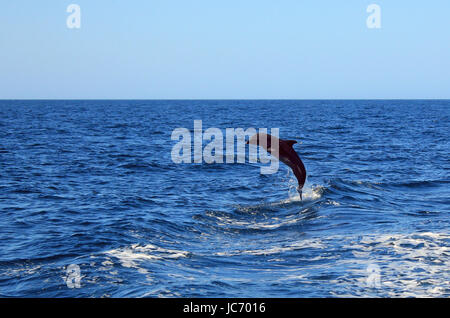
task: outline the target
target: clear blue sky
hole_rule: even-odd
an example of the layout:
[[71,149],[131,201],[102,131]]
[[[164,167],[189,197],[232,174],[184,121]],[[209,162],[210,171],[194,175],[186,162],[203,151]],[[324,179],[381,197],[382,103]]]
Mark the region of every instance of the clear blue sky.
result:
[[[286,98],[290,99],[355,98],[450,98],[450,0],[368,0],[304,0],[104,0],[2,0],[0,6],[0,99],[54,98],[193,99]],[[66,28],[66,8],[71,2],[81,6],[81,30]],[[380,4],[382,29],[367,29],[367,6],[372,3]]]

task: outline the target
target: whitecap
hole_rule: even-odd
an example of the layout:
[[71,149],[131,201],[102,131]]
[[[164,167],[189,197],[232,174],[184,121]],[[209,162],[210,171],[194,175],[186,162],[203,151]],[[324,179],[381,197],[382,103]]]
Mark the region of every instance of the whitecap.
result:
[[104,253],[108,255],[117,258],[124,267],[138,267],[138,263],[144,261],[155,261],[165,259],[175,259],[179,258],[188,257],[190,253],[186,251],[162,248],[152,244],[149,244],[142,246],[138,244],[134,244],[130,246],[122,248],[114,249]]

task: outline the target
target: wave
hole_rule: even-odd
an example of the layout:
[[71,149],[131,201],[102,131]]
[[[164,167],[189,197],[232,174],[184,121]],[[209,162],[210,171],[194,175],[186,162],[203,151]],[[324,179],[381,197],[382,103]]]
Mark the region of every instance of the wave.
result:
[[127,267],[139,267],[139,263],[145,261],[154,261],[172,259],[184,258],[188,257],[192,254],[186,251],[170,249],[163,248],[152,244],[142,245],[137,244],[133,244],[133,245],[126,247],[115,249],[105,252],[106,255],[111,256],[118,259],[122,266]]
[[150,163],[146,162],[139,162],[137,163],[127,163],[121,164],[117,167],[120,168],[130,170],[156,170],[154,169],[161,170],[170,170],[169,166],[168,166],[153,162]]
[[[317,271],[323,270],[331,273],[330,262],[336,268],[347,268],[344,272],[336,271],[333,279],[327,279],[335,286],[344,276],[348,287],[334,290],[330,294],[340,297],[371,296],[396,297],[440,297],[448,295],[448,282],[445,278],[450,274],[450,235],[446,233],[426,232],[415,232],[406,234],[336,235],[301,238],[291,242],[269,243],[264,247],[249,248],[244,247],[221,251],[214,254],[218,257],[236,258],[242,256],[271,256],[272,261],[284,261],[288,258],[295,257],[295,262],[302,265],[302,275],[295,277],[301,283],[310,284],[316,277],[312,275]],[[368,277],[374,267],[380,277],[379,286],[375,287],[369,286]],[[296,272],[292,271],[292,275],[282,278],[289,281]],[[309,269],[316,269],[311,274]]]
[[[338,238],[345,242],[343,248],[349,249],[355,258],[350,261],[354,264],[368,265],[380,263],[380,281],[379,292],[391,297],[439,297],[448,293],[448,281],[443,277],[448,277],[450,265],[450,235],[446,233],[424,232],[418,232],[407,234],[371,234],[356,238]],[[365,266],[355,270],[355,274],[361,273],[363,276],[357,280],[362,287],[367,286],[367,275]]]
[[[313,207],[308,207],[287,215],[277,215],[275,212],[270,215],[257,214],[252,217],[246,216],[240,217],[235,214],[217,211],[208,211],[205,216],[201,216],[197,215],[196,219],[206,221],[207,223],[211,223],[218,228],[227,231],[239,232],[256,231],[279,230],[283,228],[300,225],[305,220],[307,220],[314,216],[316,209]],[[247,208],[236,208],[248,214]]]
[[316,239],[303,239],[305,240],[295,242],[290,244],[277,246],[272,246],[268,248],[260,249],[249,249],[226,251],[222,252],[218,252],[214,255],[221,256],[227,256],[250,255],[271,255],[284,253],[297,250],[304,249],[324,249],[326,246]]
[[446,185],[450,183],[450,180],[423,180],[419,181],[417,181],[401,182],[384,184],[387,186],[397,187],[410,188],[431,188],[438,187],[442,185]]

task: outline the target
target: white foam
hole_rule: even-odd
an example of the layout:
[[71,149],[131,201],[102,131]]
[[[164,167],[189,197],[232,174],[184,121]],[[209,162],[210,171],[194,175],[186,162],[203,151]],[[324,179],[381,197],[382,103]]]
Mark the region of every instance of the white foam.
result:
[[[302,190],[302,197],[303,201],[308,201],[317,200],[321,198],[325,187],[318,185],[311,185],[307,182],[304,186]],[[288,193],[289,197],[288,202],[302,201],[299,194],[297,190],[297,184],[290,179],[289,182],[289,188]]]
[[[209,216],[214,217],[217,221],[217,225],[227,227],[233,226],[242,227],[249,229],[276,229],[283,226],[300,223],[305,217],[303,212],[305,212],[309,209],[304,209],[298,213],[293,214],[288,216],[279,217],[275,214],[272,216],[267,218],[262,221],[250,220],[238,220],[230,216],[224,215],[217,215],[210,213]],[[284,204],[289,202],[283,201],[270,204],[270,206],[279,205]]]
[[108,255],[117,258],[124,267],[133,267],[138,268],[138,263],[144,261],[155,261],[165,259],[173,259],[185,257],[189,256],[189,252],[178,250],[167,249],[156,246],[152,244],[148,244],[143,246],[136,244],[130,245],[132,246],[111,250],[104,253]]
[[291,244],[280,246],[273,246],[269,248],[263,249],[254,249],[230,251],[224,252],[219,252],[215,255],[222,256],[230,256],[247,254],[248,255],[268,255],[277,254],[290,251],[297,250],[305,248],[311,248],[322,249],[326,246],[319,241],[315,239],[308,239],[296,242]]
[[[361,277],[358,283],[365,287],[367,275],[365,271],[367,265],[379,262],[382,266],[380,272],[380,292],[386,292],[389,297],[438,297],[444,294],[450,283],[450,248],[447,242],[450,238],[449,234],[427,232],[426,233],[396,234],[367,235],[343,247],[353,249],[355,259],[348,261],[353,264],[363,264],[360,269]],[[381,256],[378,252],[382,251]]]
[[[450,235],[445,233],[426,232],[427,233],[394,234],[371,234],[360,237],[353,235],[340,235],[303,239],[285,244],[274,245],[259,249],[239,248],[216,253],[217,256],[230,257],[242,255],[279,255],[274,259],[280,259],[285,252],[303,249],[320,249],[328,252],[308,259],[308,268],[315,268],[323,270],[330,270],[330,262],[311,264],[315,261],[325,258],[332,260],[337,267],[346,268],[345,276],[336,278],[337,284],[343,277],[347,281],[352,281],[352,288],[345,293],[334,293],[340,297],[348,297],[378,295],[393,297],[440,297],[446,295],[450,281],[450,247],[448,243],[450,239]],[[372,264],[380,265],[380,286],[375,289],[369,286],[367,282],[368,276],[367,269]],[[346,257],[339,253],[333,254],[329,252],[337,249],[349,250],[354,257]],[[303,272],[296,278],[307,284],[310,279],[305,273],[309,272],[303,267]],[[339,242],[338,247],[335,242]]]

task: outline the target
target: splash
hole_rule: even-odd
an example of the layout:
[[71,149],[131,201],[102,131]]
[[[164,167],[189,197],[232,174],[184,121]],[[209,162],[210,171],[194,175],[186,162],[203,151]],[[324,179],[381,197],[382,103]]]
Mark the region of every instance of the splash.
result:
[[[320,185],[312,185],[307,182],[306,182],[304,187],[302,190],[302,197],[303,201],[310,201],[317,200],[321,198],[325,187],[324,187]],[[289,186],[288,195],[289,197],[285,203],[298,201],[302,201],[298,192],[296,183],[294,179],[289,179]]]

